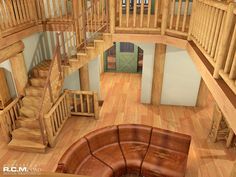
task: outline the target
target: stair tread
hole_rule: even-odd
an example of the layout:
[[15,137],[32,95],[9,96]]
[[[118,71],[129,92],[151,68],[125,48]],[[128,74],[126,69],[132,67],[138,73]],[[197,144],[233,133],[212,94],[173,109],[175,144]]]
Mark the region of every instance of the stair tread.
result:
[[15,133],[25,133],[30,134],[36,136],[41,136],[40,130],[38,129],[31,129],[20,127],[22,128],[18,128],[13,131],[13,135]]
[[34,117],[30,118],[22,116],[19,116],[17,120],[18,121],[28,121],[39,120],[36,118],[32,118]]
[[21,100],[27,99],[34,100],[34,101],[38,101],[42,99],[41,97],[33,96],[28,95],[26,96]]
[[40,143],[35,142],[31,141],[25,140],[12,139],[10,143],[7,145],[11,147],[11,146],[20,147],[33,148],[38,149],[45,150],[46,146]]

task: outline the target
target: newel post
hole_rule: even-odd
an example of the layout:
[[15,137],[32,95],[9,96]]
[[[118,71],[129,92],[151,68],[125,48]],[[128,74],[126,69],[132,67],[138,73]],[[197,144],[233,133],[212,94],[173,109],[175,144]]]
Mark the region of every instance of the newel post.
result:
[[170,0],[166,0],[162,1],[163,5],[162,18],[161,30],[161,34],[164,35],[166,31],[167,25],[168,16],[169,10]]
[[108,1],[109,5],[108,3],[109,7],[109,14],[110,28],[110,33],[112,33],[112,35],[115,31],[115,2],[117,1],[114,0],[110,0],[112,1]]
[[190,24],[188,33],[188,37],[187,40],[190,41],[191,40],[191,36],[193,29],[194,25],[196,18],[195,20],[195,15],[197,18],[196,14],[197,4],[196,0],[193,0],[192,9],[190,20]]
[[219,72],[222,68],[227,57],[227,55],[230,43],[230,36],[232,28],[234,24],[234,3],[230,3],[227,10],[227,13],[225,21],[223,30],[222,37],[220,41],[220,45],[218,53],[216,60],[216,63],[213,77],[217,79],[220,77]]

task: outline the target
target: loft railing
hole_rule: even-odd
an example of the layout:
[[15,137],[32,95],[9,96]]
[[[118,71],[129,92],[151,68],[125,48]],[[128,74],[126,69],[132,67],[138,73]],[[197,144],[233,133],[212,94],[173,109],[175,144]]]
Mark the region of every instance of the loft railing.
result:
[[218,79],[220,77],[224,80],[236,95],[236,31],[236,7],[234,3],[227,4],[222,2],[210,1],[196,0],[193,7],[194,8],[192,16],[191,25],[189,32],[189,40],[193,40],[194,42],[212,65],[214,69],[214,77]]

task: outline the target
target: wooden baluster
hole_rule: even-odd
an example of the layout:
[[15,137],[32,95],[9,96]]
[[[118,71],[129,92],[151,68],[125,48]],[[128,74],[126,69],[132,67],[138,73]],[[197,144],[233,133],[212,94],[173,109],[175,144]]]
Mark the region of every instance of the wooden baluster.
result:
[[129,16],[130,4],[130,0],[127,0],[126,3],[126,27],[129,27]]
[[61,0],[58,1],[59,10],[60,20],[63,20],[62,5]]
[[93,95],[93,101],[94,111],[95,119],[97,119],[98,121],[99,117],[99,108],[98,101],[98,97],[97,93],[94,92]]
[[84,109],[83,100],[83,94],[80,94],[80,99],[81,109],[81,113],[84,113]]
[[11,24],[14,26],[16,26],[17,22],[16,24],[15,16],[12,3],[10,1],[6,1],[7,4],[6,4],[8,8],[9,12],[9,16],[11,17],[9,17],[11,20]]
[[162,21],[161,28],[161,34],[164,35],[166,31],[167,25],[168,16],[169,10],[169,3],[170,1],[169,0],[165,0],[163,3]]
[[219,17],[217,18],[217,22],[216,29],[214,37],[212,46],[211,50],[211,54],[210,55],[212,59],[215,55],[216,48],[218,39],[219,38],[219,34],[221,30],[222,25],[223,27],[222,23],[224,15],[223,11],[221,9],[219,12]]
[[178,5],[177,15],[177,19],[176,23],[175,30],[178,30],[180,22],[181,13],[182,5],[182,0],[179,0]]
[[222,67],[225,61],[227,53],[227,50],[229,46],[230,34],[232,27],[233,24],[235,24],[234,19],[234,3],[230,3],[228,7],[227,12],[226,19],[224,25],[224,31],[222,35],[222,39],[220,43],[219,53],[218,53],[217,57],[216,64],[214,72],[214,75],[212,75],[216,78],[219,78],[219,71]]
[[[62,1],[64,2],[65,14],[66,18],[68,18],[68,11],[67,4],[67,0]],[[72,13],[74,14],[74,10]],[[74,7],[73,6],[73,8],[74,8]]]
[[27,21],[30,21],[29,11],[28,4],[27,0],[22,1],[24,2],[25,11],[26,13],[26,17]]
[[207,41],[207,36],[208,32],[210,29],[210,22],[212,11],[212,10],[211,6],[208,6],[207,10],[206,14],[207,13],[206,19],[207,18],[206,22],[205,27],[203,38],[202,46],[205,50],[205,48]]
[[97,31],[97,14],[96,3],[94,3],[93,6],[94,12],[93,10],[94,14],[94,19],[95,27],[95,31]]
[[122,1],[124,0],[119,0],[120,4],[119,8],[120,6],[119,11],[119,26],[122,27],[122,18],[123,14],[122,10],[123,12]]
[[104,0],[101,0],[101,9],[102,7],[101,16],[102,16],[101,19],[102,17],[101,21],[102,27],[104,24],[104,7],[105,9],[104,4]]
[[[3,18],[0,18],[0,24],[1,30],[4,30],[5,28],[5,26]],[[0,9],[1,13],[3,8],[1,2],[0,4]],[[0,34],[1,36],[1,31]]]
[[115,24],[116,20],[115,15],[115,1],[110,1],[107,0],[107,2],[109,2],[109,10],[110,24],[110,33],[112,33],[112,35],[115,31]]
[[28,21],[26,19],[26,14],[24,6],[24,0],[19,0],[19,4],[20,10],[22,13],[22,18],[23,22],[24,22]]
[[210,11],[209,17],[210,15],[209,19],[207,32],[205,38],[206,36],[206,40],[203,47],[205,47],[203,48],[207,51],[209,45],[211,32],[212,31],[213,21],[214,23],[213,19],[214,21],[215,8],[212,7]]
[[89,98],[90,100],[89,95],[86,95],[87,105],[87,112],[90,113],[91,112],[90,109],[90,102]]
[[186,0],[185,3],[184,15],[183,20],[182,28],[182,32],[185,32],[186,26],[186,22],[188,14],[189,2],[189,0]]
[[[231,70],[229,75],[229,79],[234,79],[235,81],[236,77],[236,51],[235,53],[232,65]],[[235,87],[236,85],[236,80],[235,82]]]
[[150,0],[148,2],[148,13],[147,26],[149,29],[150,25],[151,11],[152,6],[150,5],[152,5],[152,1]]
[[213,43],[214,35],[216,32],[217,20],[219,17],[219,9],[215,9],[214,15],[213,22],[211,29],[209,40],[209,42],[207,48],[207,53],[210,54],[211,52],[212,47]]
[[100,13],[100,1],[98,0],[97,3],[97,10],[98,24],[98,29],[99,27],[100,26],[101,26],[100,22],[101,24]]
[[134,1],[133,14],[133,27],[136,27],[136,23],[137,9],[137,0]]
[[19,12],[17,6],[17,0],[13,0],[13,5],[16,18],[17,25],[18,24],[22,23],[21,22]]
[[[235,24],[234,31],[232,37],[230,46],[226,61],[226,62],[224,70],[225,73],[229,73],[234,59],[234,54],[236,50],[236,26]],[[233,73],[231,73],[230,78],[233,78]],[[232,69],[231,71],[233,72]]]
[[140,19],[140,27],[143,27],[143,23],[144,9],[144,0],[141,0],[141,6]]
[[7,16],[7,14],[4,7],[2,3],[0,3],[1,8],[2,12],[3,20],[4,28],[9,28],[9,22]]
[[[94,30],[93,27],[93,15],[92,8],[90,8],[90,22],[91,32],[95,31]],[[89,17],[88,18],[89,20]]]
[[157,28],[159,15],[159,3],[160,1],[159,0],[155,0],[155,12],[154,23],[154,27]]
[[53,13],[53,18],[57,18],[57,11],[56,2],[55,1],[57,0],[52,0],[52,7],[53,11],[52,9]]
[[199,42],[201,46],[204,40],[204,32],[206,28],[206,24],[208,15],[207,13],[208,5],[204,4],[203,5],[203,18],[202,25],[200,27],[200,41]]
[[52,12],[51,8],[50,3],[51,0],[46,0],[47,4],[48,18],[52,18]]
[[170,23],[169,28],[172,29],[173,28],[173,24],[175,12],[175,8],[176,0],[172,0],[171,6],[171,10]]
[[224,12],[224,14],[220,29],[220,31],[219,35],[217,39],[216,47],[214,55],[213,60],[215,63],[217,61],[217,57],[219,53],[219,49],[221,46],[220,45],[222,38],[223,31],[226,18],[226,12]]

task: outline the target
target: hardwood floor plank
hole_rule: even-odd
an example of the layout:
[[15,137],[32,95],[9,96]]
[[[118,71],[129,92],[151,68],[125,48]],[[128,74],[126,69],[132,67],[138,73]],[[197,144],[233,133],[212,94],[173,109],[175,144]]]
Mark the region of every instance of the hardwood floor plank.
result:
[[141,74],[136,74],[104,73],[101,77],[101,94],[104,101],[100,114],[100,119],[96,120],[92,118],[84,117],[75,117],[68,119],[58,139],[58,142],[54,148],[48,148],[46,154],[28,153],[9,150],[8,149],[6,144],[0,134],[0,168],[6,164],[21,164],[23,163],[31,165],[32,167],[36,166],[43,171],[53,172],[54,171],[61,156],[70,145],[89,132],[102,127],[110,125],[115,125],[127,123],[140,123],[183,133],[188,134],[192,136],[192,141],[189,154],[188,165],[186,173],[186,177],[230,177],[230,173],[234,162],[236,159],[236,149],[225,149],[225,142],[212,143],[207,138],[211,124],[211,118],[213,110],[214,102],[209,95],[207,107],[202,108],[198,108],[178,106],[161,106],[157,107],[140,103],[141,83]]

